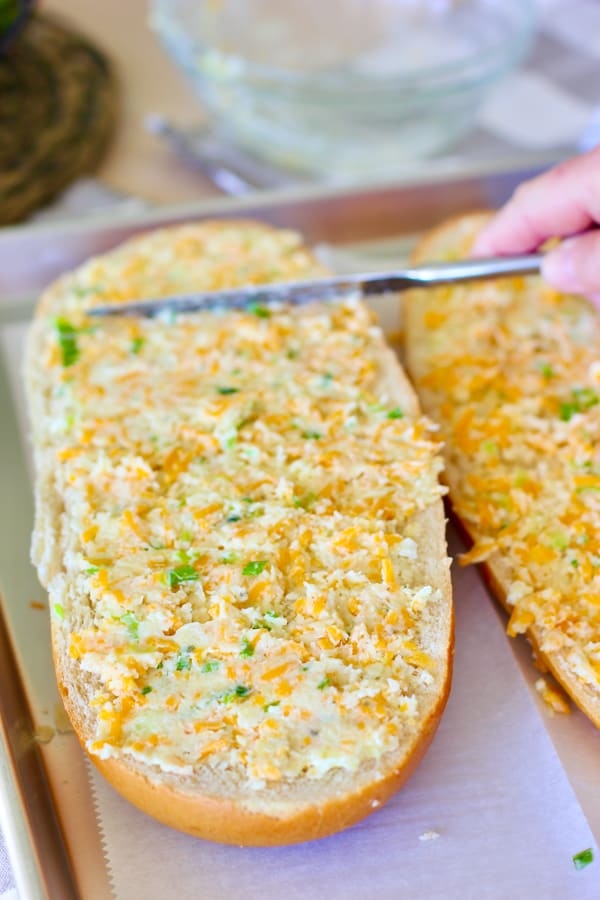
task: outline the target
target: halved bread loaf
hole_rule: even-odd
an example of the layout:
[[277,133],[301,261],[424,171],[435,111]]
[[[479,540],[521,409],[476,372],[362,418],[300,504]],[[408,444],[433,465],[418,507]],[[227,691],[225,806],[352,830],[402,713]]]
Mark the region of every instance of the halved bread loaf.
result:
[[[484,562],[484,570],[497,597],[510,612],[508,634],[526,633],[542,661],[591,720],[600,728],[600,325],[597,311],[583,298],[558,294],[538,277],[522,277],[408,293],[405,300],[407,363],[424,408],[441,426],[445,442],[446,474],[453,508],[475,544],[463,561]],[[465,256],[489,214],[480,212],[449,221],[427,235],[416,249],[415,262]]]
[[36,519],[32,555],[51,599],[54,660],[67,711],[84,746],[105,776],[134,804],[166,823],[200,837],[241,844],[283,844],[320,837],[350,825],[384,802],[416,766],[434,733],[449,691],[452,635],[451,597],[438,473],[441,467],[433,426],[419,415],[415,395],[367,309],[357,300],[302,308],[156,318],[91,320],[84,311],[96,303],[316,275],[321,269],[296,235],[252,222],[189,224],[144,235],[62,278],[43,296],[28,340],[27,379],[36,464]]

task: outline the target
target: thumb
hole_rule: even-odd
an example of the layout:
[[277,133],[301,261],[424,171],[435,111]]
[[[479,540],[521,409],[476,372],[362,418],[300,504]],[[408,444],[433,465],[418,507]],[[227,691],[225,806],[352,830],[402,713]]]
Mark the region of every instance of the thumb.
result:
[[545,256],[542,265],[542,277],[560,291],[585,295],[591,298],[600,307],[600,229],[564,241]]

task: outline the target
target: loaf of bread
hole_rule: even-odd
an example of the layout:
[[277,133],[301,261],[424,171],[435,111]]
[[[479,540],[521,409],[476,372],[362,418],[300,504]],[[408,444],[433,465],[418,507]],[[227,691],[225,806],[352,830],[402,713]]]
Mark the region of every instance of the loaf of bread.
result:
[[[474,543],[462,562],[481,562],[494,593],[510,613],[508,635],[526,633],[542,666],[547,666],[581,709],[600,727],[600,322],[592,305],[582,297],[560,295],[537,277],[515,277],[483,283],[414,291],[405,296],[407,364],[424,408],[441,426],[445,443],[446,473],[453,508]],[[416,249],[415,261],[451,259],[467,255],[474,238],[488,218],[483,212],[452,220],[427,235]]]
[[62,277],[42,297],[29,338],[26,367],[36,471],[36,511],[33,558],[50,596],[54,664],[65,705],[81,742],[103,774],[130,801],[165,823],[204,838],[238,844],[282,844],[318,838],[350,825],[385,802],[416,766],[431,739],[447,698],[451,671],[452,610],[439,475],[441,462],[435,428],[420,415],[413,392],[367,308],[359,300],[271,310],[256,305],[245,312],[95,320],[85,314],[89,306],[188,291],[314,276],[322,271],[296,234],[248,222],[188,224],[144,235]]

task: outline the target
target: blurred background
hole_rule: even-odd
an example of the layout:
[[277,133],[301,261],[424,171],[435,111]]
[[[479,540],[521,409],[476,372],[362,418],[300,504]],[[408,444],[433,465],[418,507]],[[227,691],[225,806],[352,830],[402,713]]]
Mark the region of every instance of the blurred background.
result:
[[123,208],[192,201],[220,194],[314,184],[409,180],[431,170],[449,171],[525,157],[561,157],[600,141],[600,2],[596,0],[193,0],[0,0],[0,222],[4,224],[95,212],[109,205]]

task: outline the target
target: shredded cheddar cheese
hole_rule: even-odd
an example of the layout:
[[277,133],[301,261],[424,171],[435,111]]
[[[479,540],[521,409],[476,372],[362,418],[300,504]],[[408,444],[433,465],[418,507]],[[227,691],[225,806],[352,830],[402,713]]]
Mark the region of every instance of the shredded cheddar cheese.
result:
[[461,562],[480,562],[499,554],[512,574],[507,600],[512,610],[507,631],[513,636],[533,627],[541,634],[541,651],[560,651],[579,680],[587,686],[600,689],[600,329],[598,317],[591,305],[581,298],[557,294],[538,278],[504,279],[477,286],[446,288],[423,299],[427,345],[421,354],[421,386],[427,409],[438,416],[446,446],[455,510],[477,540]]
[[424,640],[421,611],[434,609],[440,595],[421,580],[412,517],[440,497],[438,444],[430,422],[404,415],[380,385],[379,332],[365,306],[353,300],[303,309],[93,321],[84,315],[87,305],[231,284],[234,272],[242,282],[298,277],[312,266],[294,234],[262,233],[237,229],[176,229],[168,239],[155,234],[89,263],[61,284],[48,321],[44,359],[54,435],[56,489],[64,502],[66,576],[89,604],[89,619],[70,632],[70,655],[96,680],[97,733],[88,747],[101,756],[124,754],[181,773],[200,763],[247,766],[255,786],[301,774],[317,779],[336,766],[350,770],[395,748],[419,716],[416,687],[430,681],[444,649]]
[[536,679],[535,688],[547,706],[551,714],[557,713],[562,714],[570,714],[570,707],[568,701],[564,693],[555,687],[549,685],[544,678]]

